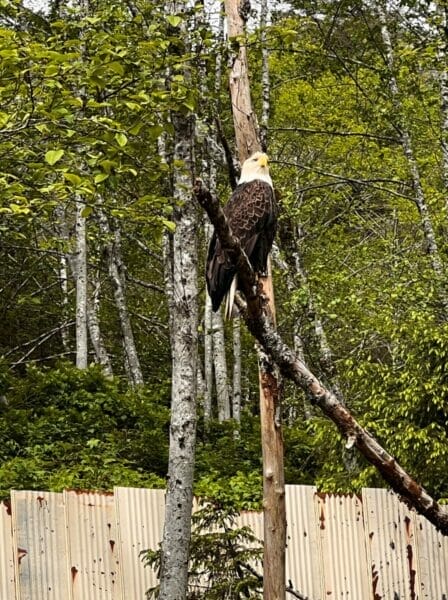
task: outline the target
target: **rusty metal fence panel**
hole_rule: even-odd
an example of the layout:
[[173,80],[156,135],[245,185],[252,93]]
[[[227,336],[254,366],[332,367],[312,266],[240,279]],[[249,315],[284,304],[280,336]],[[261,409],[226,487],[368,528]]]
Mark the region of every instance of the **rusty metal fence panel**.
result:
[[364,512],[366,531],[368,542],[368,552],[371,571],[373,593],[375,598],[410,598],[414,599],[418,597],[419,581],[417,550],[415,535],[415,513],[408,510],[404,504],[398,500],[396,495],[389,491],[380,489],[364,489],[363,494]]
[[442,535],[423,517],[416,515],[416,535],[418,551],[418,568],[420,584],[420,594],[419,598],[422,600],[448,600],[448,537]]
[[70,491],[64,493],[68,533],[68,549],[69,567],[73,600],[122,600],[120,563],[118,557],[117,532],[115,510],[115,501],[112,494],[105,494]]
[[11,495],[11,504],[13,531],[13,546],[15,557],[15,578],[18,589],[16,596],[18,600],[59,600],[63,598],[69,598],[69,591],[66,566],[66,541],[65,512],[62,494],[49,492],[31,491],[13,491]]
[[[145,591],[157,583],[156,574],[141,563],[141,550],[157,549],[162,535],[164,515],[164,491],[123,488],[115,488],[114,495],[71,491],[62,493],[15,491],[11,493],[11,504],[0,504],[0,600],[145,600]],[[448,538],[443,537],[425,520],[406,508],[393,493],[383,490],[363,490],[361,497],[319,494],[313,486],[286,486],[287,546],[286,561],[287,581],[304,597],[314,600],[337,598],[348,600],[448,600]],[[236,525],[249,525],[260,540],[263,536],[263,517],[256,513],[241,513]]]
[[369,585],[369,574],[367,564],[363,517],[363,508],[361,499],[355,496],[316,494],[322,555],[324,587],[322,597],[327,598],[337,598],[342,600],[363,599],[368,599],[371,592]]
[[119,535],[120,552],[122,567],[123,586],[129,598],[144,598],[145,591],[157,584],[157,575],[151,568],[144,566],[141,553],[147,549],[157,550],[162,539],[165,505],[165,490],[154,490],[116,487],[114,491],[116,506]]
[[314,600],[322,600],[322,556],[318,531],[316,508],[314,500],[316,493],[316,488],[312,486],[296,486],[286,485],[287,536],[286,571],[286,581],[291,583],[293,587],[303,595]]
[[14,555],[12,541],[11,507],[9,502],[0,502],[0,600],[15,600]]

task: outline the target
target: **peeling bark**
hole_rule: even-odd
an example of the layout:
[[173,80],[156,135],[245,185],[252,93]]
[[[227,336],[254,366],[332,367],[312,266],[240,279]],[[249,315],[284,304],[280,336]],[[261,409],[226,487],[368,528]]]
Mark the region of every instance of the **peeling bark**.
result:
[[238,0],[224,0],[227,22],[228,36],[231,43],[237,45],[237,52],[230,52],[230,65],[229,82],[233,119],[239,159],[241,164],[252,154],[262,148],[258,138],[258,129],[255,114],[252,107],[247,61],[247,50],[244,41],[244,24],[239,10],[242,3]]

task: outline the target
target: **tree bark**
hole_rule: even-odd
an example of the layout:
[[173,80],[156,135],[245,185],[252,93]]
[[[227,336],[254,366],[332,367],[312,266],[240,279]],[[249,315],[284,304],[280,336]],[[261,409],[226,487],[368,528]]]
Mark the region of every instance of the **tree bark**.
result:
[[216,389],[218,413],[218,420],[222,422],[230,419],[230,400],[227,375],[227,364],[225,352],[224,325],[221,312],[212,313],[213,362],[214,368]]
[[86,227],[86,220],[82,213],[85,207],[85,203],[77,196],[76,201],[75,240],[75,260],[76,268],[75,272],[76,290],[76,310],[75,314],[76,342],[76,366],[80,369],[86,369],[88,364],[87,316],[87,250]]
[[375,439],[371,434],[360,425],[349,411],[330,390],[326,388],[283,341],[271,324],[266,316],[267,299],[262,297],[257,287],[256,279],[249,262],[238,241],[231,233],[219,202],[197,181],[195,192],[197,200],[206,211],[222,244],[235,254],[240,284],[247,301],[246,305],[240,304],[240,309],[248,329],[278,366],[283,376],[291,380],[303,390],[321,410],[324,414],[334,422],[349,444],[355,446],[371,464],[375,466],[383,478],[402,499],[424,516],[444,535],[448,535],[448,512],[435,501],[422,486],[417,483]]
[[260,135],[261,145],[264,151],[266,151],[268,144],[268,129],[270,110],[270,87],[269,66],[268,62],[269,54],[267,44],[267,29],[269,8],[267,0],[261,0],[260,5],[260,20],[261,44],[262,66],[261,84],[262,96],[262,107],[261,118]]
[[242,4],[240,0],[224,0],[225,11],[227,19],[228,36],[231,43],[236,43],[238,50],[231,55],[231,67],[229,75],[229,82],[233,119],[239,159],[241,164],[253,153],[261,149],[258,132],[256,117],[252,107],[247,60],[247,50],[244,42],[245,30],[240,8]]
[[210,298],[207,293],[206,297],[204,317],[204,372],[205,384],[204,407],[204,421],[209,421],[212,415],[212,397],[213,375],[213,356],[212,352],[213,348],[212,331],[212,306]]
[[[196,425],[196,376],[198,315],[197,310],[197,274],[196,217],[194,204],[188,201],[188,192],[191,188],[191,174],[176,166],[174,196],[176,201],[182,201],[182,208],[178,208],[174,217],[176,228],[173,238],[173,258],[172,369],[172,392],[168,481],[160,579],[160,600],[185,600],[188,581],[188,559],[190,536],[190,524],[193,494],[193,480]],[[190,165],[190,137],[192,133],[188,123],[181,124],[187,118],[174,119],[177,137],[174,155],[175,164],[179,161]]]
[[89,334],[96,358],[98,364],[102,365],[104,373],[108,376],[112,376],[113,374],[112,364],[104,342],[100,326],[99,316],[100,296],[100,292],[101,286],[98,271],[93,279],[91,278],[91,285],[92,291],[89,298],[87,313],[87,317]]
[[232,331],[233,335],[233,374],[232,407],[232,418],[239,424],[241,420],[241,402],[242,398],[241,381],[241,325],[239,315],[233,318],[233,327]]
[[105,248],[108,260],[108,264],[109,276],[111,281],[121,329],[123,346],[125,358],[125,366],[127,366],[129,381],[132,386],[142,385],[144,381],[134,337],[132,325],[127,304],[126,293],[126,285],[123,262],[121,254],[121,241],[119,229],[117,227],[113,232],[110,226],[108,218],[103,209],[98,209],[98,217],[101,230],[106,239]]
[[[196,431],[196,401],[198,322],[197,251],[196,243],[197,213],[195,205],[191,201],[194,125],[193,115],[173,112],[171,119],[174,129],[173,180],[174,211],[173,217],[176,227],[173,236],[173,258],[171,312],[172,384],[169,458],[164,529],[161,550],[160,585],[159,600],[185,600],[188,586],[188,569],[189,555]],[[175,15],[186,9],[183,3],[171,2],[167,5],[169,13]],[[186,38],[186,24],[184,20],[172,34]],[[184,71],[185,81],[190,80],[187,67]]]
[[[440,92],[441,128],[442,171],[445,189],[448,190],[448,7],[444,4],[437,2],[436,4],[438,13],[440,18],[439,28],[440,42],[438,53],[439,66],[438,73]],[[445,205],[446,216],[448,217],[448,196],[446,196]]]

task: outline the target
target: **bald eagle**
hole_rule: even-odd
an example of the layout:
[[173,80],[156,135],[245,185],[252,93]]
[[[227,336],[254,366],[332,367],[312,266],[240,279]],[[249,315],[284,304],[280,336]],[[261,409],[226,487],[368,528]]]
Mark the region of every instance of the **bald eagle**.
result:
[[[255,272],[260,273],[267,273],[267,259],[273,243],[277,222],[277,210],[272,181],[269,172],[267,155],[258,151],[243,163],[240,180],[224,210],[233,234],[238,238]],[[206,265],[206,276],[208,292],[212,302],[212,309],[216,312],[219,308],[224,297],[226,297],[225,318],[231,318],[234,296],[238,285],[235,265],[228,253],[214,233],[210,242]]]

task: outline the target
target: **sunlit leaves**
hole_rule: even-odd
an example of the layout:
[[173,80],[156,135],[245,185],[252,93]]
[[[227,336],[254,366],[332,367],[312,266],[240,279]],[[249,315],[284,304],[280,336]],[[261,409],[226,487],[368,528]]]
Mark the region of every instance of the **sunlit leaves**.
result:
[[124,147],[128,143],[128,139],[126,135],[125,134],[120,132],[120,133],[115,134],[115,139],[120,147]]
[[62,149],[58,149],[56,150],[50,150],[45,153],[45,159],[47,163],[51,166],[55,165],[63,156],[64,154],[64,150]]

